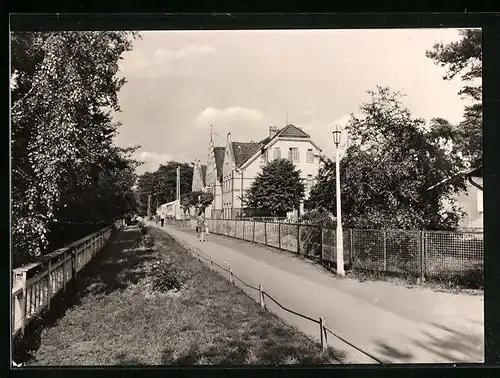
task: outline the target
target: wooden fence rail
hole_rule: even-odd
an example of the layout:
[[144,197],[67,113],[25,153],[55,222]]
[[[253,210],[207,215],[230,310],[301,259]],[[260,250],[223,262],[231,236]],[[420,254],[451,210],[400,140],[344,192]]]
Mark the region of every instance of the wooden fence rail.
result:
[[75,278],[80,271],[103,249],[110,237],[113,228],[118,229],[124,225],[123,221],[119,220],[112,225],[76,241],[71,244],[44,256],[39,262],[28,264],[13,270],[11,304],[12,308],[11,319],[11,332],[13,337],[19,334],[24,335],[26,326],[46,308],[50,308],[51,299],[61,291],[65,291],[68,283]]

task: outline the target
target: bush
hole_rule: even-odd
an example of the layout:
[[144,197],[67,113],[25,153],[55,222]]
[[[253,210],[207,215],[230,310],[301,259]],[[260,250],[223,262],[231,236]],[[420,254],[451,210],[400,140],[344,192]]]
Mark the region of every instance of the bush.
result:
[[157,265],[153,267],[152,272],[152,286],[153,290],[162,292],[166,292],[172,290],[180,290],[182,287],[182,275],[180,270],[175,264],[162,261]]
[[153,235],[145,234],[147,235],[143,235],[141,239],[141,245],[144,247],[149,248],[153,248],[155,244],[155,239]]
[[301,229],[301,246],[303,249],[302,253],[310,255],[319,256],[321,255],[320,242],[321,244],[321,227],[328,229],[332,229],[335,227],[335,223],[328,212],[315,209],[304,214],[300,219],[302,223],[306,223]]

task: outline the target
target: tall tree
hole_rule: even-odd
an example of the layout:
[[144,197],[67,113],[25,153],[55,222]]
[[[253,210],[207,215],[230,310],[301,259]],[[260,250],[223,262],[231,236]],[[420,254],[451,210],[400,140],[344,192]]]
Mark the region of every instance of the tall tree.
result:
[[[402,94],[391,92],[387,87],[377,87],[377,91],[370,91],[371,100],[360,106],[360,117],[352,115],[347,127],[350,144],[341,162],[342,215],[346,226],[356,228],[381,228],[426,229],[452,228],[456,226],[460,215],[458,209],[444,210],[442,204],[443,199],[452,200],[452,195],[465,187],[463,180],[454,181],[448,186],[442,186],[430,191],[427,189],[441,180],[451,176],[462,168],[462,161],[457,151],[447,147],[448,136],[444,131],[444,121],[432,123],[430,132],[425,130],[423,120],[412,118],[410,111],[402,105]],[[323,159],[324,164],[319,173],[317,182],[311,191],[310,202],[316,207],[336,213],[335,172],[335,163],[328,159]]]
[[446,67],[447,71],[443,79],[450,80],[459,75],[464,84],[458,95],[472,100],[473,104],[465,106],[463,120],[457,127],[462,136],[460,146],[465,156],[469,158],[470,163],[475,166],[482,163],[482,89],[481,81],[482,77],[482,33],[480,29],[467,29],[465,30],[460,30],[461,40],[457,42],[453,42],[446,44],[439,42],[434,45],[432,49],[426,52],[426,56],[430,58],[437,64],[443,67]]
[[25,254],[27,258],[35,258],[45,251],[48,245],[47,235],[50,223],[57,219],[57,212],[80,194],[95,181],[113,146],[113,139],[119,125],[112,120],[112,112],[120,110],[117,94],[126,80],[118,76],[118,62],[124,52],[132,49],[132,41],[138,34],[126,32],[17,32],[11,34],[11,98],[12,212],[13,253],[18,257]]
[[298,209],[301,201],[304,197],[304,184],[300,177],[300,172],[290,160],[286,159],[275,159],[264,166],[253,182],[245,197],[245,206],[249,209],[259,209],[268,212],[272,215],[282,215],[290,211]]

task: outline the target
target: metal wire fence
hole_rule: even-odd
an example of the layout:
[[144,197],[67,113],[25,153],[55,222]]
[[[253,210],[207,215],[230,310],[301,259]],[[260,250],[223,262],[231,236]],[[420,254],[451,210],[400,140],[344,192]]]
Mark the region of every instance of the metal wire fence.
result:
[[[346,268],[405,275],[442,280],[460,280],[474,285],[483,280],[483,232],[478,230],[458,231],[370,230],[365,229],[343,229],[343,251]],[[336,230],[315,225],[283,222],[271,222],[241,219],[207,219],[208,229],[213,233],[249,241],[302,255],[335,265],[337,256]],[[190,227],[185,221],[175,221],[179,226]]]

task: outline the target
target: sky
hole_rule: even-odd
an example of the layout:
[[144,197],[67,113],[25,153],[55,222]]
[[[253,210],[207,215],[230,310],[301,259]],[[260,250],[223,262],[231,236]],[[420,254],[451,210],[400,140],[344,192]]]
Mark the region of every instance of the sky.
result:
[[189,162],[199,159],[206,164],[211,124],[215,134],[214,139],[215,145],[224,146],[226,133],[231,132],[233,141],[259,141],[268,135],[269,125],[283,127],[287,121],[304,129],[328,156],[334,149],[331,133],[334,124],[345,125],[351,114],[357,112],[361,103],[370,99],[367,92],[381,85],[406,93],[404,103],[412,111],[412,115],[429,121],[434,117],[442,117],[453,123],[461,121],[465,101],[457,94],[462,84],[458,78],[448,82],[442,79],[446,71],[424,55],[438,40],[445,43],[461,39],[457,29],[409,29],[357,30],[342,30],[160,31],[141,32],[142,40],[136,40],[132,51],[124,53],[120,65],[120,74],[128,80],[118,95],[122,111],[114,116],[122,125],[116,141],[120,146],[141,145],[135,156],[144,162],[137,173],[156,170],[160,164],[170,160]]

